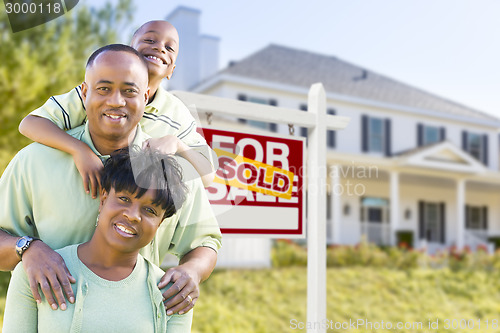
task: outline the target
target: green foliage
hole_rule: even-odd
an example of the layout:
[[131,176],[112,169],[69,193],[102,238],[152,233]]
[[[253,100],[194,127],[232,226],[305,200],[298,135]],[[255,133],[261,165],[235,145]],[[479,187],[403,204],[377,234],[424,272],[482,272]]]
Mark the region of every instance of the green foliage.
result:
[[0,271],[0,332],[2,331],[3,315],[4,310],[5,306],[5,299],[10,279],[11,273],[9,272]]
[[23,117],[33,110],[40,106],[52,95],[64,93],[83,81],[85,64],[88,57],[98,47],[117,41],[117,33],[122,30],[122,25],[130,21],[132,11],[131,0],[120,0],[115,8],[109,3],[99,10],[87,8],[83,3],[78,6],[69,13],[46,24],[41,25],[31,29],[13,34],[10,27],[5,11],[0,11],[0,146],[0,172],[2,172],[13,155],[30,141],[18,133],[18,126]]
[[495,248],[496,249],[500,249],[500,237],[489,237],[488,240],[488,242],[490,242],[494,244]]
[[413,231],[397,231],[396,234],[397,244],[399,244],[407,247],[411,247],[413,244]]
[[271,260],[273,267],[283,267],[302,266],[306,266],[307,262],[307,252],[305,248],[290,240],[284,239],[275,242],[273,247]]
[[[500,250],[490,255],[485,247],[479,247],[474,253],[467,247],[460,251],[451,246],[448,250],[429,255],[421,251],[414,250],[401,243],[401,247],[380,247],[362,240],[360,243],[354,246],[329,246],[326,253],[327,267],[372,267],[405,270],[421,268],[440,269],[448,268],[452,271],[491,271],[500,272]],[[276,240],[272,250],[272,261],[273,267],[307,266],[307,248],[291,240]]]
[[0,271],[0,297],[4,296],[6,295],[6,291],[10,280],[11,273],[9,272]]

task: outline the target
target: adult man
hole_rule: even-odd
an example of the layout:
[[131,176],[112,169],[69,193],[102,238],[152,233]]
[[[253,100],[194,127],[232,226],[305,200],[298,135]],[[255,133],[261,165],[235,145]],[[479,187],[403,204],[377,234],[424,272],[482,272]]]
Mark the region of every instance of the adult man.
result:
[[[71,302],[75,299],[68,281],[74,281],[59,255],[52,250],[89,240],[93,232],[98,212],[99,200],[87,196],[81,185],[81,178],[71,156],[58,150],[34,143],[20,151],[11,162],[0,179],[0,265],[1,270],[11,270],[22,259],[35,298],[39,301],[38,284],[53,308],[58,309],[51,291],[51,287],[62,310],[66,308],[63,291]],[[143,57],[129,46],[115,44],[99,49],[89,58],[82,92],[88,119],[88,123],[67,132],[85,143],[103,160],[114,150],[133,144],[141,146],[149,137],[143,133],[138,125],[149,97],[147,66]],[[172,280],[179,293],[173,299],[175,304],[166,313],[185,312],[192,308],[199,294],[198,284],[209,276],[215,265],[217,251],[220,246],[220,231],[209,205],[201,180],[187,175],[189,192],[188,198],[178,213],[164,222],[158,231],[155,240],[141,251],[142,255],[157,265],[168,251],[181,257],[180,265],[168,271],[160,285]],[[182,163],[184,174],[195,171],[189,163]],[[20,237],[26,235],[39,238],[41,242]]]

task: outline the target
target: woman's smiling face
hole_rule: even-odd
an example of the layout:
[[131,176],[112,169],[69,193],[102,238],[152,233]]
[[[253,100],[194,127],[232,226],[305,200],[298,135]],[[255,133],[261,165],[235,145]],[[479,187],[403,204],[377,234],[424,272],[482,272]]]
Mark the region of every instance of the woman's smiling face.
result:
[[162,222],[165,211],[160,205],[153,203],[155,198],[155,189],[150,189],[137,199],[136,193],[131,193],[125,190],[117,192],[112,187],[108,193],[103,189],[101,196],[99,222],[96,231],[101,232],[109,245],[117,250],[127,253],[137,251],[151,242],[155,235],[156,231]]

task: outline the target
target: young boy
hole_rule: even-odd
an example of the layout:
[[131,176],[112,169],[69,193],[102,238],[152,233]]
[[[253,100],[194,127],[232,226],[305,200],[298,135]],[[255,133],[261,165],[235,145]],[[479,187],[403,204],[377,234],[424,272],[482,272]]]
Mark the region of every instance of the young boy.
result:
[[[150,96],[148,104],[140,123],[144,131],[152,137],[145,145],[157,149],[166,154],[177,154],[185,158],[193,165],[200,175],[205,187],[209,186],[213,179],[217,165],[217,158],[212,158],[215,154],[206,143],[203,137],[196,132],[196,122],[183,103],[160,86],[161,82],[164,78],[170,79],[174,69],[179,50],[179,39],[177,31],[173,25],[165,21],[150,21],[141,26],[134,34],[131,41],[131,46],[144,56],[148,64]],[[99,173],[102,168],[102,163],[86,144],[63,132],[80,125],[86,121],[86,115],[81,96],[81,87],[78,86],[66,94],[52,97],[41,107],[32,112],[24,118],[19,127],[20,133],[35,141],[71,154],[82,177],[86,192],[91,194],[93,198],[97,197],[100,185],[100,178]],[[119,108],[121,101],[117,100],[115,104],[108,107]]]

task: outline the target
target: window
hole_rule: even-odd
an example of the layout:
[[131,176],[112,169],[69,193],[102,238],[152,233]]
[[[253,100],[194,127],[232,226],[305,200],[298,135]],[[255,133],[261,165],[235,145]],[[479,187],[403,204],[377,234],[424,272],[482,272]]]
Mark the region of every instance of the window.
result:
[[[327,130],[327,135],[326,133],[327,139],[327,147],[331,148],[335,148],[336,142],[336,132],[332,130]],[[328,109],[327,112],[327,114],[331,115],[335,115],[336,113],[334,109]]]
[[487,230],[487,207],[473,206],[466,206],[466,217],[465,215],[466,222],[466,228],[472,230]]
[[[238,119],[239,122],[245,123],[253,127],[258,128],[264,130],[268,130],[273,132],[277,132],[277,124],[273,123],[269,123],[261,121],[241,119]],[[267,99],[256,97],[249,97],[243,94],[239,94],[237,98],[242,101],[246,101],[259,104],[265,104],[275,106],[277,106],[277,101],[273,99]]]
[[471,133],[469,133],[468,138],[468,150],[471,155],[475,157],[479,160],[481,160],[481,153],[482,155],[481,148],[481,136],[477,134]]
[[445,203],[440,203],[419,201],[419,233],[420,239],[425,239],[430,242],[439,243],[445,243]]
[[424,126],[423,144],[425,145],[433,143],[438,142],[440,141],[439,130],[439,128],[431,126]]
[[391,119],[386,119],[364,115],[363,114],[362,119],[361,140],[363,152],[369,152],[382,153],[386,156],[391,156]]
[[[300,127],[300,136],[307,138],[308,133],[308,129],[305,127]],[[305,104],[301,104],[299,108],[302,112],[303,111],[307,112],[307,105]]]
[[417,127],[417,142],[419,146],[427,145],[445,140],[445,128],[441,127],[418,124]]
[[426,203],[424,207],[425,226],[424,233],[428,241],[435,242],[439,242],[440,238],[440,231],[439,208],[438,204],[432,203]]
[[384,152],[383,142],[384,144],[384,124],[382,119],[378,118],[369,118],[368,135],[369,138],[368,141],[369,146],[368,147],[369,151],[374,152]]
[[466,151],[471,155],[486,165],[488,165],[488,135],[483,135],[476,133],[471,133],[463,130],[462,135],[462,148]]

